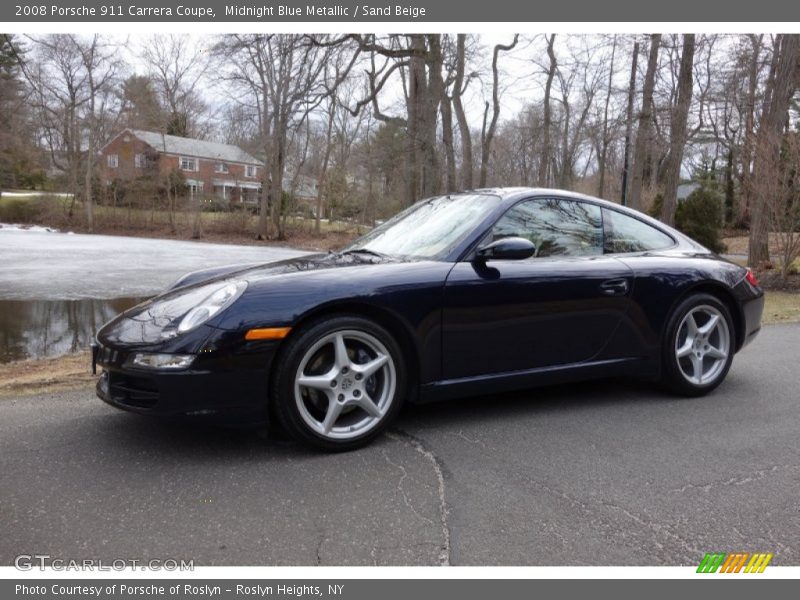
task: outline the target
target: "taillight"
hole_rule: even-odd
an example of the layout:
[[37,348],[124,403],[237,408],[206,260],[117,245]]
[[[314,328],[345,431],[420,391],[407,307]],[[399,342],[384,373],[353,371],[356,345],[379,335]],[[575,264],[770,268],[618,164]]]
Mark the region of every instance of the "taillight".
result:
[[751,285],[755,287],[759,287],[759,283],[752,269],[748,268],[747,269],[747,270],[745,278]]

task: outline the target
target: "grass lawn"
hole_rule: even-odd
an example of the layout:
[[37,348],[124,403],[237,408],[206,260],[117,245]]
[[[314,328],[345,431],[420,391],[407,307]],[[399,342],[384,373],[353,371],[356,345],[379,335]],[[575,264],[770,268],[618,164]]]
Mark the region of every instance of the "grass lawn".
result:
[[767,291],[765,295],[765,306],[762,321],[765,324],[780,323],[800,321],[800,293],[776,291]]

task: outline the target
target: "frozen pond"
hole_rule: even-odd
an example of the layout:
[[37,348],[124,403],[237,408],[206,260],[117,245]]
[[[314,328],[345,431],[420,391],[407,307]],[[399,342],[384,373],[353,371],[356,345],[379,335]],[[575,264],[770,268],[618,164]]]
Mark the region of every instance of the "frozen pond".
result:
[[307,253],[283,248],[231,245],[113,236],[69,234],[48,231],[40,228],[25,230],[4,226],[0,228],[0,362],[32,357],[53,356],[86,348],[99,327],[118,313],[159,292],[187,272],[209,267],[240,263],[271,262]]
[[2,226],[0,230],[0,300],[27,300],[110,299],[124,297],[144,297],[156,294],[187,272],[210,267],[239,263],[270,262],[308,253],[286,248],[230,245],[116,236],[71,234],[37,230],[21,230]]

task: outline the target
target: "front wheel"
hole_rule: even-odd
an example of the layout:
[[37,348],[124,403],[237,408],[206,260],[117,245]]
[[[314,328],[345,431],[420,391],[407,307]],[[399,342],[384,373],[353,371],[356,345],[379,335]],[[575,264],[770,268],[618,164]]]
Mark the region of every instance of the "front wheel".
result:
[[731,365],[734,352],[734,331],[730,314],[726,306],[715,297],[707,294],[696,294],[683,301],[675,310],[668,325],[663,347],[663,381],[672,390],[683,395],[692,396],[700,396],[716,388],[724,379]]
[[331,451],[349,450],[365,445],[381,433],[398,412],[406,393],[406,366],[401,350],[391,334],[378,324],[360,317],[341,316],[320,320],[305,327],[290,339],[278,362],[273,380],[272,399],[276,416],[283,427],[297,439],[320,449]]

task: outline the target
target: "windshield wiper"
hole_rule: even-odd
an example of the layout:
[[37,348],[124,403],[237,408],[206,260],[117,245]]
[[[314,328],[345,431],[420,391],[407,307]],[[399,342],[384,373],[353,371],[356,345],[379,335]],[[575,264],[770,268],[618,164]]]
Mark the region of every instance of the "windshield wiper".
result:
[[366,254],[374,256],[380,258],[389,258],[389,255],[381,253],[365,248],[355,248],[357,249],[346,250],[338,253],[339,255],[358,254]]

